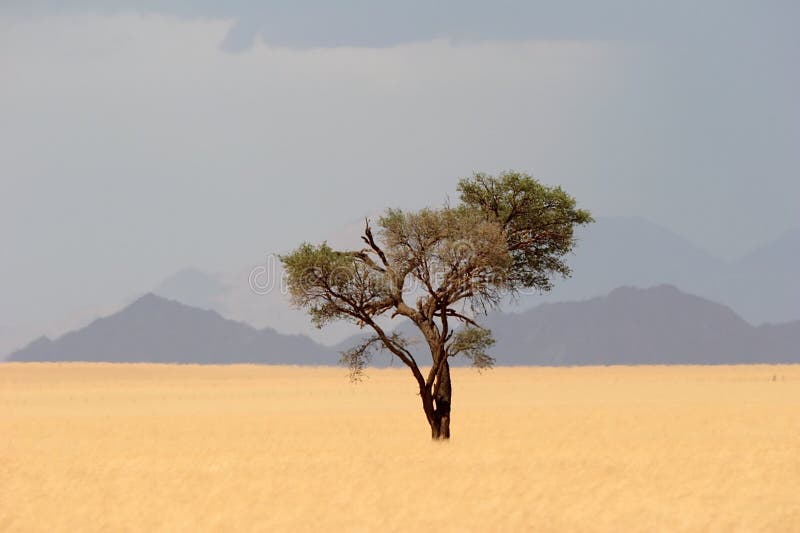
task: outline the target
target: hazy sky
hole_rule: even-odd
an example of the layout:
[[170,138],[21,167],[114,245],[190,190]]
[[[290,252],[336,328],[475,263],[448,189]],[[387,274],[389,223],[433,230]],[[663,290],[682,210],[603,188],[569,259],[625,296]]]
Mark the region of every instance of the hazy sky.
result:
[[564,187],[597,215],[642,215],[673,230],[719,256],[732,258],[800,224],[800,70],[799,3],[793,1],[553,2],[384,2],[328,1],[256,2],[0,1],[0,327],[53,319],[76,308],[107,304],[149,289],[171,272],[190,265],[209,270],[236,270],[272,251],[284,251],[303,240],[320,240],[378,207],[438,204],[454,191],[456,179],[477,170],[521,169]]

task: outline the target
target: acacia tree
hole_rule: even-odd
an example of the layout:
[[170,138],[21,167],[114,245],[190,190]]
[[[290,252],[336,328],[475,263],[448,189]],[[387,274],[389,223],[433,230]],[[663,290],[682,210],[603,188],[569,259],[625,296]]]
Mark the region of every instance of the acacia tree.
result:
[[[367,219],[363,236],[363,249],[338,251],[324,243],[320,245],[305,244],[281,258],[286,270],[292,304],[308,310],[317,328],[335,320],[348,320],[373,332],[363,342],[342,354],[341,362],[349,366],[352,379],[359,380],[376,349],[388,350],[410,369],[418,385],[423,410],[434,439],[449,439],[452,390],[448,358],[466,356],[477,369],[492,367],[495,359],[486,353],[494,342],[490,332],[475,319],[498,305],[505,296],[516,296],[522,289],[549,290],[555,277],[571,275],[564,258],[575,246],[574,227],[592,222],[589,212],[576,208],[576,201],[561,188],[542,185],[527,174],[506,171],[496,177],[479,172],[458,182],[459,205],[409,212],[390,208],[378,221],[376,234]],[[411,352],[408,338],[386,329],[384,317],[408,319],[423,335],[431,355],[430,366],[426,372]]]

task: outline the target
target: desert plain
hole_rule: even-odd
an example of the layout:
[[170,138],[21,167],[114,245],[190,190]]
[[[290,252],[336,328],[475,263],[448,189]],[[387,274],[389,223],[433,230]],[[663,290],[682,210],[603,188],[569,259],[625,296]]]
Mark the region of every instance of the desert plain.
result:
[[696,366],[540,368],[453,369],[453,439],[432,443],[410,373],[402,368],[370,369],[364,382],[351,384],[345,369],[262,366],[212,366],[8,363],[0,365],[0,532],[151,531],[429,531],[800,532],[800,366]]

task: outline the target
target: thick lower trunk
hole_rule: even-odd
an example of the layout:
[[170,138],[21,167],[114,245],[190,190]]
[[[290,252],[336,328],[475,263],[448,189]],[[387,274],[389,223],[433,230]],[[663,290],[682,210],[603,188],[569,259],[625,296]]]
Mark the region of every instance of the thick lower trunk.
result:
[[432,432],[432,439],[437,440],[450,438],[450,419],[452,390],[450,378],[449,364],[445,361],[434,385],[433,398],[433,409],[432,416],[428,417]]
[[447,412],[439,413],[437,408],[436,415],[431,422],[431,432],[432,439],[436,440],[449,439],[450,437],[450,420],[449,407],[447,407]]

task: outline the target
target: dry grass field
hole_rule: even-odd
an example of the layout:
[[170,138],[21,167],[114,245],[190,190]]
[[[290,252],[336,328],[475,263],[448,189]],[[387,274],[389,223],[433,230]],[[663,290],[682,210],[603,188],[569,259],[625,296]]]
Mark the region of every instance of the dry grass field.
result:
[[78,364],[0,364],[0,531],[508,531],[719,532],[800,531],[800,366],[687,367],[499,368],[480,374],[470,369],[454,370],[453,439],[448,443],[431,443],[409,372],[402,369],[370,370],[366,383],[349,384],[346,369],[242,366],[222,367]]

